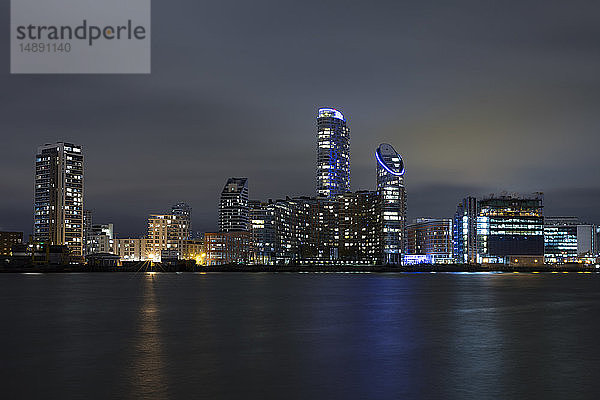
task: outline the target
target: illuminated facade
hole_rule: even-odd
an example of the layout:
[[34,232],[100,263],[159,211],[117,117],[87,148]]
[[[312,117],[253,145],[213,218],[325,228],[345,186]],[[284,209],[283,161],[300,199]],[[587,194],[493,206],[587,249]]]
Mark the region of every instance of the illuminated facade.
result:
[[158,214],[149,215],[148,222],[148,231],[146,243],[146,251],[148,259],[155,261],[160,261],[162,252],[168,252],[171,254],[175,253],[178,258],[182,259],[184,255],[184,245],[189,233],[189,222],[187,217],[182,215]]
[[0,256],[10,256],[11,254],[12,246],[20,244],[23,242],[23,232],[0,232]]
[[252,201],[250,206],[252,242],[251,262],[258,264],[286,264],[303,262],[332,261],[338,259],[339,235],[339,204],[338,200],[310,197],[300,197],[288,198],[264,203]]
[[249,202],[250,208],[249,212],[250,218],[250,229],[252,236],[252,241],[251,260],[253,264],[269,265],[274,262],[276,254],[277,239],[276,208],[272,202],[265,203],[253,200]]
[[298,197],[278,200],[274,203],[276,212],[277,256],[278,263],[288,263],[303,260],[334,260],[338,258],[338,250],[339,230],[337,216],[337,201],[328,199],[309,197]]
[[318,197],[333,198],[350,190],[350,134],[344,116],[337,110],[330,108],[322,108],[318,110],[317,121],[317,150],[316,173],[316,192]]
[[539,262],[543,262],[544,243],[543,197],[540,193],[530,197],[523,197],[512,195],[493,196],[479,200],[479,211],[477,221],[478,239],[478,263],[504,263],[512,257],[527,256],[532,256]]
[[453,230],[453,243],[454,247],[453,252],[455,262],[461,264],[473,264],[477,263],[477,226],[478,208],[477,199],[474,197],[466,197],[459,203],[454,217]]
[[552,264],[557,263],[576,262],[578,253],[578,237],[577,233],[578,217],[546,217],[544,220],[544,258],[546,263]]
[[84,184],[83,180],[84,170],[84,159],[81,147],[70,143],[59,142],[55,144],[47,144],[38,148],[35,166],[34,234],[34,238],[39,241],[55,245],[66,245],[74,258],[82,258],[84,250],[83,206]]
[[346,193],[339,198],[339,256],[341,260],[350,261],[361,261],[370,264],[377,264],[380,260],[382,254],[380,237],[381,227],[380,198],[377,192],[371,191],[359,191],[352,193]]
[[232,264],[247,264],[250,260],[251,245],[252,239],[250,232],[237,231],[233,232],[227,232],[205,233],[204,238],[205,264],[209,266]]
[[544,254],[546,263],[556,263],[577,262],[586,257],[596,257],[598,254],[598,228],[594,225],[580,223],[577,217],[546,217],[544,221],[544,241],[545,247]]
[[249,231],[249,216],[248,193],[248,178],[229,178],[225,186],[222,190],[219,207],[219,231],[223,232]]
[[144,261],[148,260],[147,253],[147,239],[143,238],[124,238],[122,239],[114,239],[114,249],[113,253],[120,256],[120,261]]
[[380,235],[382,256],[380,261],[384,264],[401,264],[405,241],[406,211],[406,193],[404,183],[404,176],[405,170],[402,158],[390,144],[381,144],[377,149],[375,153],[377,164],[377,191],[380,197],[381,227]]
[[413,224],[409,224],[406,229],[407,243],[406,253],[412,255],[429,255],[432,264],[448,264],[453,262],[453,248],[452,219],[439,219],[421,218],[416,220]]
[[185,239],[191,239],[191,231],[192,227],[191,220],[191,215],[192,209],[188,204],[184,202],[180,202],[172,206],[171,211],[171,215],[176,215],[186,217],[188,222],[187,227],[187,234]]
[[114,232],[113,224],[92,224],[91,231],[88,236],[87,247],[87,254],[100,253],[114,253],[114,241],[113,230]]
[[184,240],[182,244],[182,258],[185,260],[195,260],[197,264],[204,264],[205,262],[204,241],[197,239],[190,239],[188,240]]
[[92,211],[84,209],[83,214],[83,227],[84,243],[83,250],[85,255],[91,254],[91,245],[92,223],[93,225],[92,218]]

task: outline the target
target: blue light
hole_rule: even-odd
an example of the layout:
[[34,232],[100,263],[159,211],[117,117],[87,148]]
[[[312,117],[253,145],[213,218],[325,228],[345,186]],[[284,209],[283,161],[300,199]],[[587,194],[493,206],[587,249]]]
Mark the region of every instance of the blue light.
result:
[[320,108],[319,111],[318,116],[319,118],[324,117],[331,117],[345,121],[343,114],[339,111],[335,109],[331,108]]
[[380,157],[379,154],[379,148],[375,153],[378,163],[387,171],[391,174],[395,176],[401,176],[403,175],[405,171],[403,163],[402,162],[403,167],[402,171],[398,172],[396,172],[390,169],[383,161]]

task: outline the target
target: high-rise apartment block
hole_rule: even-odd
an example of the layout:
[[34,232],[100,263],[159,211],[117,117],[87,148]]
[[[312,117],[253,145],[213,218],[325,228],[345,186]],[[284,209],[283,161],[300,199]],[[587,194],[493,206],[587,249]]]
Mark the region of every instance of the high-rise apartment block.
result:
[[405,168],[402,158],[390,144],[381,144],[377,149],[375,153],[377,164],[377,192],[379,193],[381,205],[381,229],[382,263],[387,264],[400,264],[402,259],[402,255],[405,245],[406,207],[406,193],[404,183]]
[[350,133],[346,123],[346,119],[340,111],[332,108],[322,108],[318,110],[317,121],[317,150],[316,173],[316,192],[318,197],[335,197],[350,190]]
[[63,142],[49,144],[39,147],[36,157],[35,168],[34,232],[34,238],[38,241],[48,243],[52,245],[67,245],[73,257],[82,257],[84,242],[83,200],[84,192],[84,159],[81,146]]
[[222,190],[219,207],[219,232],[249,231],[248,178],[229,178],[225,186]]

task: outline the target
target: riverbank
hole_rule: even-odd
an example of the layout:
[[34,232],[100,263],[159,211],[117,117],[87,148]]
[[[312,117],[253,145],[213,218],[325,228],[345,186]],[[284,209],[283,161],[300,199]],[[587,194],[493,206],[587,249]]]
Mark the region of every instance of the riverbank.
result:
[[244,272],[249,273],[272,272],[305,273],[315,272],[328,273],[381,273],[400,272],[409,273],[414,272],[433,273],[456,272],[474,273],[481,272],[513,272],[532,273],[553,272],[557,273],[580,272],[600,272],[599,268],[594,265],[572,264],[529,266],[485,265],[462,265],[458,264],[440,265],[390,266],[367,266],[363,265],[357,266],[347,265],[341,266],[319,265],[231,265],[209,266],[199,266],[189,263],[172,265],[152,264],[146,263],[133,263],[123,266],[91,266],[79,264],[59,265],[16,265],[8,263],[0,264],[0,273],[71,273],[94,272],[198,272],[202,273],[215,272]]

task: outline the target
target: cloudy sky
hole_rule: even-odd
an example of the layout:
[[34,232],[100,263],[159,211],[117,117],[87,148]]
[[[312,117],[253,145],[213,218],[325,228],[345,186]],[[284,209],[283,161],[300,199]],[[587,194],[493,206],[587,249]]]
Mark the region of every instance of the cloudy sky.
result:
[[315,116],[318,106],[334,106],[346,115],[351,131],[352,190],[375,188],[374,149],[383,141],[391,144],[405,157],[409,216],[450,217],[461,197],[496,192],[545,192],[546,215],[578,215],[587,221],[600,223],[600,165],[597,158],[600,141],[600,4],[596,1],[380,1],[276,0],[232,1],[154,0],[152,14],[152,75],[9,75],[9,1],[0,4],[0,55],[0,130],[2,137],[0,169],[0,228],[31,232],[34,158],[38,144],[67,140],[84,146],[86,159],[86,208],[93,209],[95,223],[112,222],[119,237],[144,235],[147,213],[166,211],[174,202],[185,201],[192,205],[195,230],[216,230],[218,196],[228,176],[248,176],[251,198],[263,199],[315,194]]

